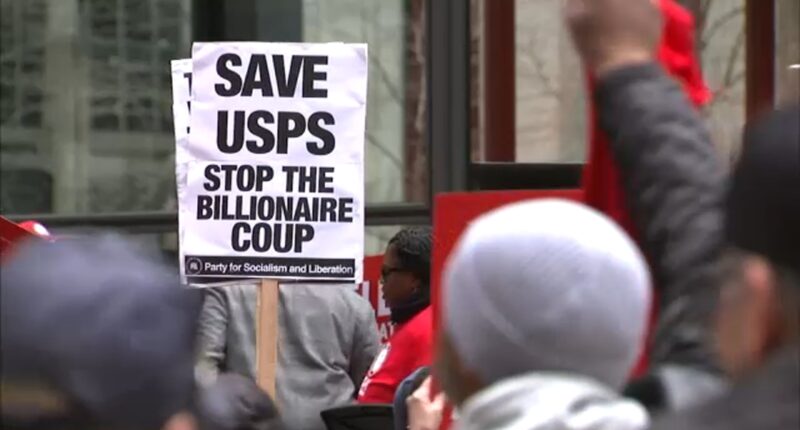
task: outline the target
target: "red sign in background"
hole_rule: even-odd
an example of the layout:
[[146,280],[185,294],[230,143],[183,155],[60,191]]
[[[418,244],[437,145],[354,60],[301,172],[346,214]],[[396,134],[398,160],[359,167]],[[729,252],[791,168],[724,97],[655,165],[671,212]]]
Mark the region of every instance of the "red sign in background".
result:
[[382,342],[386,343],[394,330],[390,320],[390,311],[382,297],[379,284],[383,255],[365,257],[364,262],[364,282],[356,286],[357,292],[370,302],[375,311]]
[[432,301],[434,309],[435,330],[438,330],[441,313],[440,297],[442,288],[441,279],[446,261],[456,244],[460,236],[472,221],[481,215],[492,210],[508,204],[529,199],[559,198],[582,202],[583,193],[579,190],[525,190],[523,191],[503,191],[460,193],[447,193],[437,195],[435,200],[433,228],[435,238],[432,257],[431,280]]
[[3,217],[0,217],[0,259],[7,257],[11,248],[17,243],[22,241],[39,237],[18,225]]

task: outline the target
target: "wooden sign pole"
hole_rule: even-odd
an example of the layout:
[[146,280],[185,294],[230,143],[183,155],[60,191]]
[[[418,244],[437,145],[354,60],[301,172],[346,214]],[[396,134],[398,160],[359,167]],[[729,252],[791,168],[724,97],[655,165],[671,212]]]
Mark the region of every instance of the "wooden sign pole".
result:
[[276,389],[277,351],[278,343],[279,281],[271,279],[263,279],[260,284],[258,296],[256,338],[257,368],[257,384],[268,393],[277,404]]

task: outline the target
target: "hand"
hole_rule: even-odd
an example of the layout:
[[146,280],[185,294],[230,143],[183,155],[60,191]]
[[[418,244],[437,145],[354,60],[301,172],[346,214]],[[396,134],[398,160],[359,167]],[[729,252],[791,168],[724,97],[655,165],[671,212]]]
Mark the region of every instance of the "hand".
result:
[[565,17],[575,45],[587,68],[599,76],[603,75],[615,69],[635,64],[647,63],[653,60],[656,47],[660,39],[662,29],[661,14],[654,2],[659,0],[564,0]]
[[443,392],[437,395],[431,401],[431,393],[432,377],[429,376],[417,390],[410,396],[406,400],[408,415],[408,430],[438,430],[441,425],[446,397]]

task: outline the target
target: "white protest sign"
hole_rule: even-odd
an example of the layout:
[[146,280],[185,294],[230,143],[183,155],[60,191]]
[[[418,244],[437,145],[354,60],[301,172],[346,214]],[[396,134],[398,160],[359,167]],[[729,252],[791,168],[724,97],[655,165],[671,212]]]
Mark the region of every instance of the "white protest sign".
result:
[[[185,199],[186,179],[189,157],[187,151],[190,122],[191,72],[192,68],[191,59],[171,60],[171,70],[173,101],[172,107],[176,148],[175,146],[176,185],[177,196],[179,202]],[[185,216],[185,209],[179,203],[178,214],[178,230],[179,244],[183,245]],[[179,246],[179,261],[181,276],[185,275],[183,252],[183,247]],[[184,276],[183,282],[187,281]]]
[[173,100],[173,107],[174,129],[176,144],[176,164],[188,161],[187,149],[189,136],[190,118],[191,82],[192,66],[191,59],[171,60],[171,68]]
[[362,281],[363,273],[364,218],[364,143],[367,78],[367,48],[361,44],[248,43],[197,43],[193,45],[190,131],[187,152],[189,158],[185,197],[180,202],[186,216],[183,244],[186,275]]

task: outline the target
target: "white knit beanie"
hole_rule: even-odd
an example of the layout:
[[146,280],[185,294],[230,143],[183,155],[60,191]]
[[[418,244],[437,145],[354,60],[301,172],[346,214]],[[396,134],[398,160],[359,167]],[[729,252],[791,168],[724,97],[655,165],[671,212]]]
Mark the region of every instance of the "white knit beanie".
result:
[[488,384],[512,376],[535,371],[563,371],[591,377],[615,389],[623,385],[643,345],[648,318],[650,301],[649,277],[645,262],[637,247],[616,224],[600,213],[583,205],[559,199],[542,199],[508,205],[482,216],[471,225],[460,240],[446,267],[444,290],[444,317],[445,329],[462,361]]

